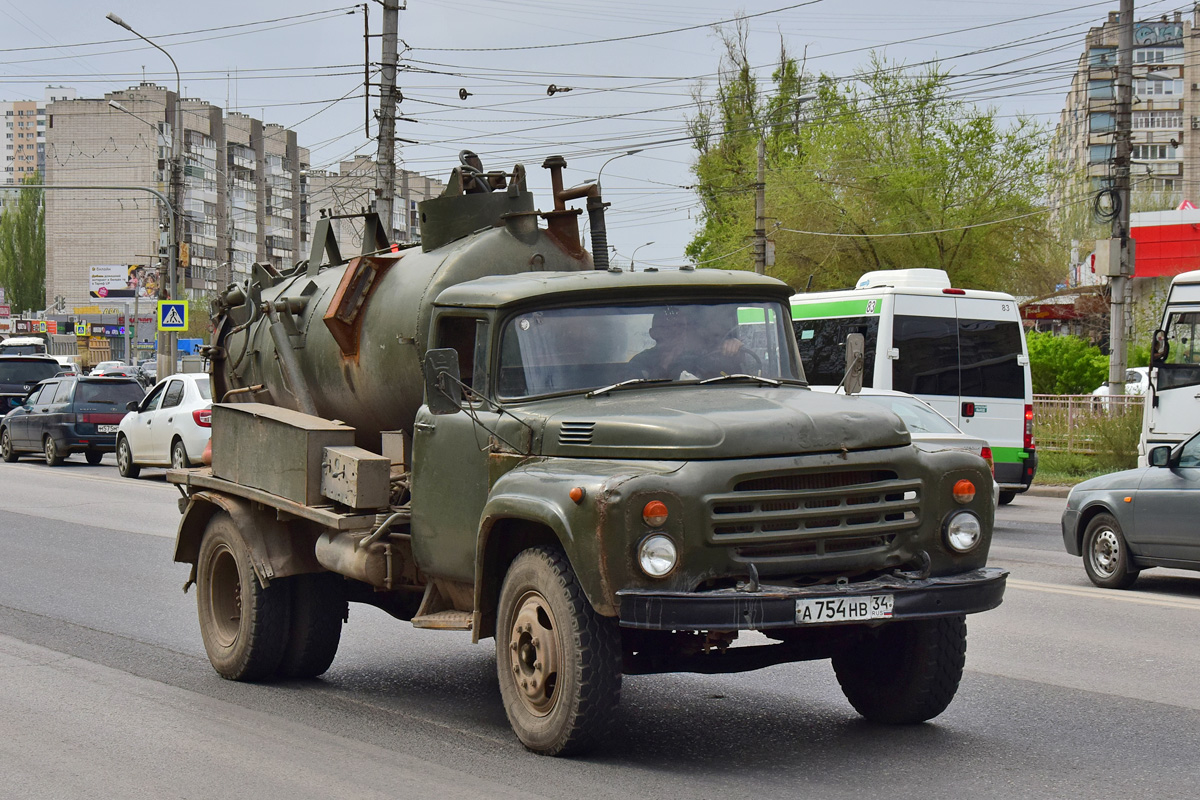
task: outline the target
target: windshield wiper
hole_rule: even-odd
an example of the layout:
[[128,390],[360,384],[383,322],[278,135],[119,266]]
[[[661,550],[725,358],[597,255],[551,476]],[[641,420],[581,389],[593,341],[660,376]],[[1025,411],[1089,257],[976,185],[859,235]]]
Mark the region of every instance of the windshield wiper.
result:
[[589,391],[584,397],[591,398],[621,388],[636,385],[654,384],[659,383],[670,382],[674,379],[668,378],[633,378]]
[[699,381],[699,384],[702,385],[735,379],[742,379],[749,380],[776,387],[780,386],[785,381],[742,373],[733,373],[735,374],[722,375]]

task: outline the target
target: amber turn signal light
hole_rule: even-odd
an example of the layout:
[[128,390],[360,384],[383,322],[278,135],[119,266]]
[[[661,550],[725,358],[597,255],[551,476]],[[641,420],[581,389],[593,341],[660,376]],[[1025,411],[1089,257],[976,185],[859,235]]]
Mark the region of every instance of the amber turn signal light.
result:
[[974,484],[970,481],[966,479],[961,479],[954,484],[952,491],[955,500],[961,504],[969,503],[974,499],[976,491]]
[[668,516],[668,510],[664,502],[656,500],[648,502],[643,510],[643,519],[646,525],[653,527],[660,527],[666,523]]
[[584,490],[580,487],[574,487],[569,490],[569,496],[571,500],[577,504],[581,503],[585,494]]

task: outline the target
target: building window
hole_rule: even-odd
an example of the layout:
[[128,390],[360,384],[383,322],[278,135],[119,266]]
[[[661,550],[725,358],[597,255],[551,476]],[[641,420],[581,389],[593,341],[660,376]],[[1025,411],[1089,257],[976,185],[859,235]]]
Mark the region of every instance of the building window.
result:
[[1167,160],[1176,158],[1176,147],[1165,144],[1141,144],[1132,146],[1132,158],[1135,160],[1145,161],[1152,160]]

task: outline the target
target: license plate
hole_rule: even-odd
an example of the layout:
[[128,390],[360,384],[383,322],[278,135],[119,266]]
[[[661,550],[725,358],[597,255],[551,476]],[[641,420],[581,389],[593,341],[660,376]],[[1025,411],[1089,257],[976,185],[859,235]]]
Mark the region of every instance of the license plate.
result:
[[117,433],[119,426],[114,424],[98,424],[97,429],[98,433]]
[[797,599],[796,604],[796,623],[801,624],[852,622],[893,617],[894,595],[885,595],[857,596],[811,599]]

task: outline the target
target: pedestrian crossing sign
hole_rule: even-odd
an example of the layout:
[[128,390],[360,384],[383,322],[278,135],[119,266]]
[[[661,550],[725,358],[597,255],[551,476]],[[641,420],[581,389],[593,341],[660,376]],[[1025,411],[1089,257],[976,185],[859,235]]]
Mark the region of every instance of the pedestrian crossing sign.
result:
[[186,300],[178,301],[159,301],[157,307],[157,330],[167,332],[180,332],[188,330],[188,305]]

